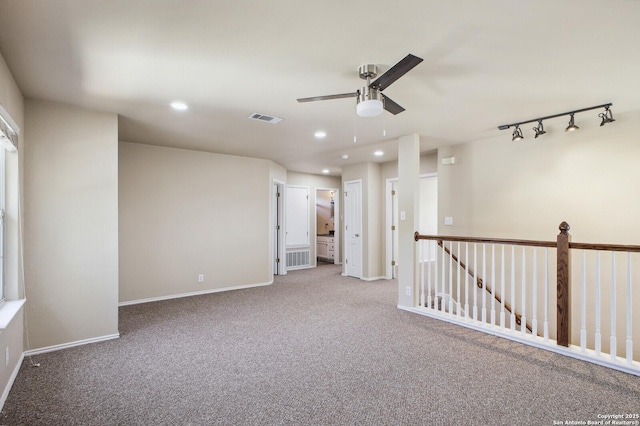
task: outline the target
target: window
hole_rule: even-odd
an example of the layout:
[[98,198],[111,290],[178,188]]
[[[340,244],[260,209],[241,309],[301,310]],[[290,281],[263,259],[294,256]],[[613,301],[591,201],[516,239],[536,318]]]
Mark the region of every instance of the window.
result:
[[5,151],[15,152],[17,148],[18,135],[16,131],[17,127],[13,121],[0,105],[0,302],[4,301],[5,297],[5,282],[4,278],[5,264],[4,260],[5,246],[5,164]]
[[4,244],[5,240],[4,236],[5,224],[5,149],[0,147],[0,303],[4,300],[5,296],[4,281]]

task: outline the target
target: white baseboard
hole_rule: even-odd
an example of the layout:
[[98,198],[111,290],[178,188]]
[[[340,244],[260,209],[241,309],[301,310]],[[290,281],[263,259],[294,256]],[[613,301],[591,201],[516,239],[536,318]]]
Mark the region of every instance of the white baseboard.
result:
[[119,333],[87,339],[72,342],[56,345],[40,348],[28,350],[24,352],[23,356],[31,356],[60,350],[78,346],[110,340],[115,339],[120,337]]
[[365,281],[373,281],[382,280],[386,280],[386,277],[384,276],[379,276],[377,277],[364,278],[360,278]]
[[0,398],[0,411],[3,409],[4,405],[15,380],[19,372],[23,362],[24,358],[24,354],[22,354],[19,359],[10,377]]
[[173,299],[187,297],[202,295],[221,292],[264,286],[272,284],[274,280],[270,280],[272,281],[262,283],[242,285],[238,286],[221,288],[212,289],[200,291],[185,293],[163,296],[120,302],[117,306],[125,306],[160,301]]
[[[376,277],[363,277],[359,278],[360,280],[367,281],[388,280],[387,279],[385,276],[380,276]],[[341,276],[345,277],[349,277],[350,276],[345,273],[341,273]],[[354,278],[356,277],[351,277]]]

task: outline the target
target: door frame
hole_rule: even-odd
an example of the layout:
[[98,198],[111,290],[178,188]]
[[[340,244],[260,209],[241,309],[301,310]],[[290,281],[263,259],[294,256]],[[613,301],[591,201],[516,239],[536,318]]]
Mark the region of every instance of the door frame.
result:
[[[385,233],[385,250],[386,254],[385,259],[385,279],[393,279],[393,265],[391,264],[393,260],[393,232],[391,228],[393,224],[393,199],[391,192],[394,183],[399,181],[398,177],[386,179],[386,185],[385,192],[386,190],[385,207],[386,212]],[[421,179],[425,178],[438,177],[437,171],[432,173],[428,173],[420,174],[419,177]]]
[[[273,246],[273,252],[272,261],[273,275],[286,275],[285,240],[285,225],[285,210],[284,212],[285,183],[275,179],[273,181],[273,192],[272,196],[273,202]],[[281,196],[276,196],[278,192]]]
[[393,271],[394,265],[392,265],[393,260],[393,232],[392,228],[393,222],[393,197],[392,192],[393,188],[393,184],[399,182],[399,177],[386,179],[386,186],[385,190],[386,195],[385,202],[386,215],[385,228],[385,242],[386,240],[385,249],[385,279],[393,279]]
[[[341,222],[340,219],[340,199],[341,193],[339,188],[335,188],[315,187],[316,193],[316,205],[317,203],[317,191],[334,191],[334,249],[335,255],[334,260],[334,264],[338,265],[342,263],[340,259],[340,234],[341,236],[340,227]],[[317,241],[318,226],[317,221],[317,214],[316,217],[316,227],[315,232]],[[316,260],[316,267],[317,265],[317,258]]]

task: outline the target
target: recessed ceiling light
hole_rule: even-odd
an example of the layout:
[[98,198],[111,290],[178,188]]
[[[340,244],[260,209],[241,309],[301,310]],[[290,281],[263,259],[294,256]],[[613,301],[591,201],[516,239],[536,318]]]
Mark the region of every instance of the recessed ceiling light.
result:
[[178,101],[175,101],[170,104],[170,106],[175,110],[180,111],[184,111],[188,109],[188,105],[186,103]]
[[328,169],[323,169],[322,172],[323,174],[327,174],[331,171]]
[[375,156],[383,156],[384,154],[384,152],[380,150],[376,151],[374,153]]
[[314,133],[314,135],[317,139],[321,139],[326,137],[327,136],[326,132],[319,130]]
[[347,158],[348,160],[349,156],[348,154],[343,154],[342,153],[341,158],[346,160]]

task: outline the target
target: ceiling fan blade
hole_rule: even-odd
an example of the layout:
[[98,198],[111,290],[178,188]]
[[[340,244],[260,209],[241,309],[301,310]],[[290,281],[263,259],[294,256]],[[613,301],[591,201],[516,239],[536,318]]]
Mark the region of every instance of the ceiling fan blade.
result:
[[371,83],[369,87],[374,88],[380,91],[384,90],[390,85],[423,61],[423,59],[411,54],[409,54],[399,62],[393,66],[373,82]]
[[384,109],[391,113],[395,115],[404,111],[405,111],[405,108],[404,108],[392,100],[388,97],[384,95],[381,95],[383,98]]
[[297,99],[298,103],[309,102],[324,100],[327,100],[344,98],[357,97],[358,95],[358,91],[351,93],[345,93],[332,95],[318,96],[314,97],[302,98]]

